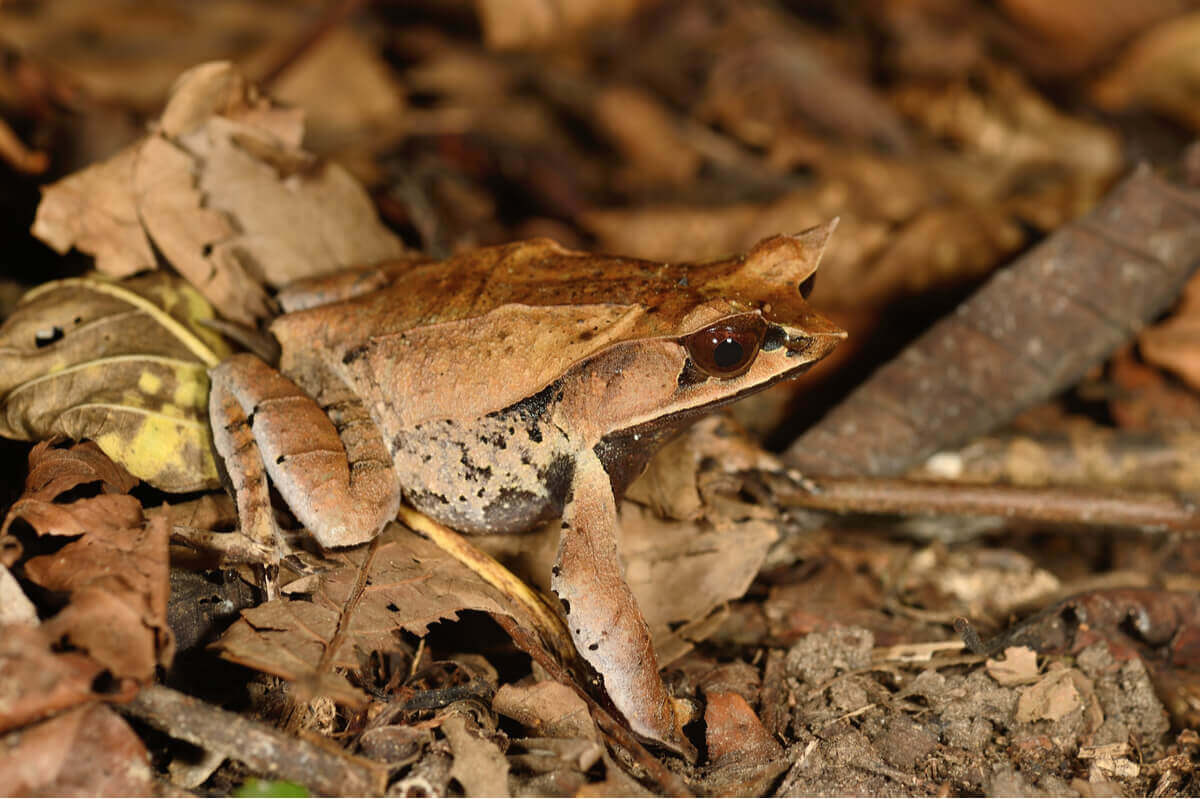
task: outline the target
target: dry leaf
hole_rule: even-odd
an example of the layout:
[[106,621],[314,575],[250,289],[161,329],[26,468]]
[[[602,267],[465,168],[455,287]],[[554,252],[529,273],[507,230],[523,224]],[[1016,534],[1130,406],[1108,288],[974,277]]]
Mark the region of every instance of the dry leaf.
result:
[[369,652],[390,650],[402,629],[422,636],[431,623],[456,617],[460,610],[476,610],[515,617],[525,629],[535,629],[521,608],[441,549],[394,523],[369,545],[340,552],[330,557],[330,567],[311,591],[311,599],[278,599],[243,612],[243,617],[215,644],[225,658],[300,684],[300,688],[353,705],[362,702],[364,695],[343,676],[343,670],[358,670]]
[[1034,682],[1038,679],[1039,671],[1036,651],[1026,646],[1009,647],[1004,650],[1004,659],[987,659],[985,666],[989,675],[1001,685],[1008,686],[1026,684]]
[[1050,671],[1039,682],[1023,691],[1019,698],[1015,715],[1016,722],[1031,722],[1042,720],[1057,721],[1077,710],[1092,716],[1094,723],[1092,729],[1098,726],[1103,718],[1093,687],[1092,681],[1081,672],[1072,668],[1063,668]]
[[1200,80],[1200,11],[1168,20],[1145,32],[1128,47],[1115,65],[1093,87],[1092,95],[1096,103],[1108,111],[1117,112],[1140,106],[1148,107],[1173,117],[1196,132],[1200,132],[1200,93],[1196,88]]
[[31,625],[36,626],[39,622],[36,608],[23,591],[19,584],[5,565],[0,564],[0,627],[19,624]]
[[179,73],[200,62],[217,57],[253,62],[277,54],[282,42],[289,42],[311,23],[313,2],[279,4],[270,0],[211,0],[201,5],[154,2],[130,3],[126,0],[57,0],[28,6],[0,3],[0,25],[6,42],[39,63],[50,64],[73,91],[78,90],[108,106],[133,109],[148,114],[159,105]]
[[77,708],[0,740],[0,788],[6,796],[155,796],[164,793],[152,777],[150,757],[140,738],[118,714],[107,706],[94,704]]
[[1039,57],[1033,62],[1058,74],[1080,70],[1109,55],[1113,48],[1151,24],[1178,15],[1190,6],[1189,0],[1146,0],[1142,3],[1123,0],[1059,0],[1052,2],[1037,0],[1003,0],[999,5],[1034,38],[1024,50],[1031,53],[1036,47]]
[[508,49],[544,45],[593,25],[616,22],[629,16],[648,0],[475,0],[474,4],[480,19],[487,45],[494,49]]
[[796,145],[787,140],[816,131],[829,132],[842,139],[881,143],[889,151],[904,152],[912,145],[899,115],[865,81],[828,57],[818,36],[762,5],[735,6],[724,39],[712,42],[714,60],[701,103],[700,116],[717,122],[751,145],[788,150]]
[[713,795],[728,796],[762,796],[771,784],[788,766],[783,749],[771,733],[767,731],[747,701],[737,693],[714,692],[707,695],[705,712],[706,738],[710,767],[705,779],[706,787]]
[[1139,350],[1147,362],[1175,373],[1193,389],[1200,389],[1200,276],[1194,276],[1188,281],[1179,305],[1167,319],[1142,331],[1138,337]]
[[603,90],[595,97],[593,109],[597,126],[613,143],[627,161],[625,181],[632,186],[660,183],[684,184],[694,179],[701,164],[701,156],[680,132],[680,124],[652,94],[636,87],[614,86]]
[[[139,501],[123,492],[132,482],[128,475],[114,484],[114,466],[103,467],[103,458],[93,443],[85,442],[68,450],[54,449],[43,441],[30,454],[30,472],[24,492],[10,510],[0,534],[10,533],[14,520],[24,519],[40,535],[79,536],[52,553],[31,558],[22,565],[26,576],[41,587],[70,596],[67,606],[40,627],[52,640],[69,642],[74,648],[87,653],[119,679],[152,680],[156,666],[169,664],[175,649],[166,620],[168,535],[164,517],[144,525]],[[54,502],[63,492],[100,480],[105,493],[64,503]]]
[[[1062,170],[1096,184],[1092,194],[1096,195],[1125,165],[1120,138],[1109,128],[1063,113],[1034,90],[1022,76],[1012,70],[993,66],[983,71],[976,84],[963,80],[944,85],[909,84],[892,93],[894,102],[906,114],[922,125],[930,135],[955,143],[966,156],[951,163],[983,159],[993,179],[1005,182],[1004,195],[1028,181],[1033,168]],[[961,191],[969,197],[972,189],[968,186]],[[952,186],[955,182],[953,174],[948,174]]]
[[571,687],[549,680],[527,684],[502,684],[493,698],[493,708],[499,713],[515,720],[525,727],[531,736],[559,738],[580,738],[592,741],[601,740],[586,703]]
[[0,330],[0,435],[27,440],[63,435],[76,440],[94,439],[103,451],[138,477],[163,490],[183,492],[218,486],[208,422],[208,368],[229,353],[221,338],[201,323],[214,316],[211,306],[188,285],[167,274],[155,274],[117,283],[97,277],[53,281],[30,291]]
[[303,129],[299,112],[280,108],[264,98],[227,62],[197,66],[179,78],[154,133],[109,160],[47,187],[32,232],[62,253],[73,245],[96,256],[98,269],[119,276],[157,266],[150,243],[230,319],[249,325],[271,313],[262,284],[277,286],[301,278],[398,256],[403,249],[398,239],[379,224],[369,197],[344,168],[320,162],[299,147]]
[[370,161],[402,135],[407,122],[402,91],[374,42],[353,28],[339,27],[329,31],[300,61],[292,64],[272,85],[272,95],[280,101],[306,111],[306,143],[311,150],[327,155],[336,154],[340,161],[348,155],[361,155],[367,163],[355,161],[352,171],[361,176],[363,167],[378,172],[379,166]]
[[[5,675],[0,681],[0,733],[15,729],[63,710],[103,696],[94,689],[95,681],[105,671],[103,666],[85,655],[75,652],[52,652],[53,638],[43,629],[25,623],[0,627],[0,674]],[[0,778],[0,786],[11,784]]]
[[455,713],[442,722],[441,729],[450,745],[454,758],[450,776],[462,786],[466,796],[509,796],[508,785],[508,763],[500,749],[495,743],[479,735],[477,730],[468,728],[467,717],[464,713]]

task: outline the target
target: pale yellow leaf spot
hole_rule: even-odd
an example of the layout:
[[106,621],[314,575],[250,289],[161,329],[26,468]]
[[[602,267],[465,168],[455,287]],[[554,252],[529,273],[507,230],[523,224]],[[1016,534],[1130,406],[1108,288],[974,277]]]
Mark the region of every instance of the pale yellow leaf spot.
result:
[[138,388],[144,393],[150,395],[155,395],[162,389],[163,383],[161,377],[149,371],[141,372],[138,381]]
[[[180,420],[154,414],[147,416],[132,435],[106,431],[95,438],[97,445],[111,458],[122,465],[134,476],[152,482],[160,475],[167,473],[199,473],[206,479],[216,479],[217,473],[211,454],[211,445],[207,428]],[[189,454],[194,460],[185,460],[185,453]]]
[[181,372],[179,376],[179,381],[175,389],[173,399],[176,405],[186,408],[201,408],[206,404],[209,389],[208,380],[202,373],[198,375],[194,373],[188,375]]

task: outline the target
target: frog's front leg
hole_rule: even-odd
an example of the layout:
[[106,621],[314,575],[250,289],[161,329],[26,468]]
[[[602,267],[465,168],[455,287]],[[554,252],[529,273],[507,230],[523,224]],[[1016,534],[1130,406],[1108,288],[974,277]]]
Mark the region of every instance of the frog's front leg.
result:
[[341,396],[323,398],[340,419],[337,427],[323,408],[295,383],[255,356],[242,354],[225,361],[211,371],[210,414],[216,448],[230,476],[244,533],[263,544],[267,524],[273,530],[266,484],[253,461],[256,455],[292,512],[323,547],[349,546],[369,540],[399,512],[400,492],[385,445],[360,402],[346,392]]
[[588,448],[577,459],[570,497],[565,505],[557,561],[552,574],[551,587],[563,604],[569,630],[580,654],[603,677],[605,691],[636,734],[666,744],[689,757],[695,751],[684,736],[672,699],[658,673],[658,664],[648,627],[622,572],[615,534],[619,522],[610,478],[598,457]]

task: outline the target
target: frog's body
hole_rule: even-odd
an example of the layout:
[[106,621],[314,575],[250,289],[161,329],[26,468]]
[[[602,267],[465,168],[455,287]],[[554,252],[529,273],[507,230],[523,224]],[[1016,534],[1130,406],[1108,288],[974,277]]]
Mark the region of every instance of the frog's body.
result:
[[[281,294],[286,313],[271,327],[282,347],[279,372],[250,356],[239,356],[214,370],[212,409],[217,446],[228,467],[244,528],[271,523],[258,506],[266,502],[260,462],[296,515],[324,547],[368,541],[396,514],[401,496],[440,522],[471,533],[513,532],[562,516],[563,534],[554,582],[581,654],[605,677],[607,691],[637,733],[683,746],[640,614],[621,577],[615,544],[616,502],[661,441],[707,410],[797,373],[829,352],[844,333],[809,310],[797,288],[813,273],[832,224],[798,236],[767,239],[744,258],[706,264],[669,265],[572,253],[546,241],[484,249],[444,263],[414,261]],[[331,295],[339,301],[313,305]]]

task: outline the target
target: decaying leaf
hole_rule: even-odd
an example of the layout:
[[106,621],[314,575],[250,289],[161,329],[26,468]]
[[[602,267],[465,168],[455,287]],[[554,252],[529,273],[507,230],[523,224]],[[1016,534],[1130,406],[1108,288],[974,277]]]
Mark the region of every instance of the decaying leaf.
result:
[[242,612],[244,617],[233,625],[216,644],[223,658],[285,678],[316,695],[325,695],[349,704],[361,704],[364,695],[345,678],[344,671],[360,669],[368,653],[393,649],[402,630],[423,635],[430,624],[445,619],[454,619],[461,610],[475,610],[514,617],[528,629],[536,629],[521,608],[441,549],[395,523],[367,546],[335,553],[314,587],[306,583],[304,592],[312,598],[281,598]]
[[600,740],[586,703],[572,688],[553,681],[544,680],[528,684],[515,685],[507,684],[500,686],[493,699],[493,706],[496,711],[519,722],[535,737],[578,738],[594,741]]
[[162,794],[152,775],[149,755],[141,739],[117,713],[107,706],[94,704],[76,708],[30,728],[0,739],[0,788],[7,796],[153,796]]
[[[145,524],[138,500],[124,493],[134,481],[106,460],[93,443],[87,441],[68,450],[56,449],[44,441],[33,449],[25,492],[9,511],[0,534],[12,534],[12,524],[19,518],[28,523],[39,536],[78,536],[54,552],[29,559],[21,565],[26,576],[41,587],[70,596],[67,606],[40,626],[46,634],[88,654],[119,679],[152,680],[156,666],[169,664],[175,648],[166,622],[168,533],[164,517]],[[54,502],[63,492],[98,481],[104,493],[63,503]]]
[[32,232],[62,253],[73,246],[96,256],[98,269],[118,277],[157,267],[154,247],[229,318],[249,325],[271,313],[262,283],[275,287],[300,278],[397,256],[403,249],[398,239],[379,224],[368,196],[344,168],[320,162],[300,146],[303,130],[300,112],[281,108],[264,98],[227,62],[200,65],[181,76],[153,133],[110,159],[47,187]]
[[774,779],[787,769],[788,764],[782,747],[766,729],[747,701],[735,692],[713,692],[708,694],[705,712],[706,740],[710,765],[705,781],[707,789],[717,796],[761,796],[766,792]]
[[95,688],[95,682],[105,668],[94,660],[77,652],[52,652],[53,638],[46,630],[27,624],[0,625],[0,673],[5,676],[0,682],[0,734],[39,720],[66,709],[103,697]]
[[63,435],[76,440],[93,439],[103,451],[134,475],[163,490],[181,492],[218,487],[217,472],[212,458],[207,406],[209,383],[206,370],[230,352],[219,336],[202,323],[215,315],[209,303],[186,283],[163,272],[118,282],[97,276],[49,282],[27,293],[13,315],[0,326],[0,435],[27,440]]
[[509,796],[507,781],[509,766],[497,744],[479,734],[473,724],[469,725],[466,714],[456,713],[451,715],[442,723],[441,728],[453,752],[454,760],[450,776],[463,786],[466,796]]

